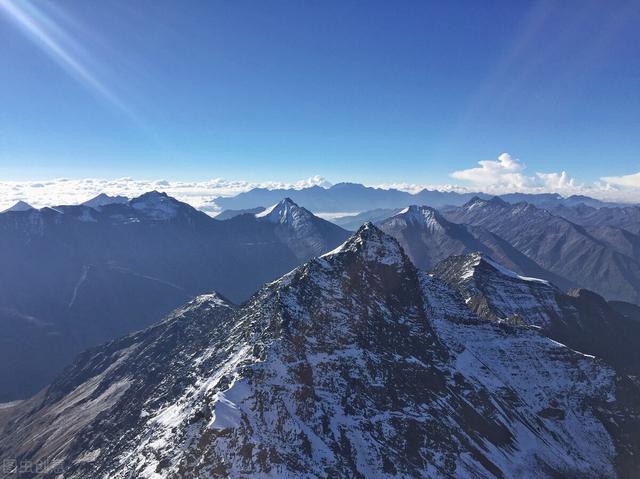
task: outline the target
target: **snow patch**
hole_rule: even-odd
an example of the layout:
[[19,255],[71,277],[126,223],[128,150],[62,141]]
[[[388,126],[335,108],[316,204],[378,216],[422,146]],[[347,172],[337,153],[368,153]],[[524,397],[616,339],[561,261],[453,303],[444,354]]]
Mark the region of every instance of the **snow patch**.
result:
[[131,206],[135,209],[143,212],[153,219],[160,220],[166,220],[176,217],[179,206],[176,201],[165,194],[159,193],[154,191],[135,199],[130,202]]
[[246,399],[250,394],[251,390],[246,380],[239,380],[234,382],[228,390],[223,392],[217,392],[214,396],[212,404],[212,419],[207,426],[212,429],[222,429],[235,428],[239,426],[241,417],[240,403]]
[[370,223],[366,223],[350,238],[345,242],[333,250],[320,256],[320,258],[326,259],[346,254],[354,254],[358,255],[367,262],[389,265],[402,266],[405,262],[405,258],[402,249],[395,239],[381,231]]
[[531,282],[535,282],[542,283],[547,285],[551,284],[547,281],[539,278],[527,277],[521,276],[486,257],[483,259],[502,274],[510,277],[524,281]]
[[94,450],[88,451],[85,452],[76,459],[75,459],[74,463],[77,464],[94,462],[99,456],[101,452],[100,448]]
[[431,231],[442,231],[443,229],[442,222],[444,221],[435,210],[429,207],[412,205],[405,208],[393,216],[388,220],[391,224],[396,223],[399,221],[403,222],[407,225],[412,224],[422,226]]

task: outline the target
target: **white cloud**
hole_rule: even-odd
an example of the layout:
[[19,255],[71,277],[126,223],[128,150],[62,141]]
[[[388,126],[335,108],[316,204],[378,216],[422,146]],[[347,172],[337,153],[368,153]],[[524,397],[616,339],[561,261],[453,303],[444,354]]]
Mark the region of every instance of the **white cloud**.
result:
[[[283,188],[294,188],[299,189],[316,185],[323,187],[332,186],[327,180],[319,175],[292,183],[272,181],[266,182],[256,182],[237,180],[213,179],[204,181],[182,182],[164,179],[150,180],[139,180],[127,177],[112,180],[98,178],[78,179],[68,179],[62,178],[44,181],[26,181],[18,182],[0,181],[0,212],[21,200],[26,201],[36,207],[81,203],[101,193],[134,197],[151,190],[163,191],[208,213],[218,213],[218,208],[211,202],[217,196],[233,196],[257,187],[270,189]],[[371,186],[388,189],[392,188],[413,193],[424,189],[459,192],[486,192],[492,194],[500,194],[510,192],[541,193],[554,192],[564,195],[581,194],[604,200],[640,203],[640,173],[615,177],[602,177],[599,182],[588,184],[579,183],[565,171],[526,175],[526,164],[504,152],[495,160],[480,161],[478,167],[452,172],[451,177],[464,181],[464,185],[452,184],[385,183]]]
[[319,186],[324,188],[328,188],[332,186],[332,184],[322,176],[317,175],[307,179],[301,180],[293,184],[293,188],[300,189],[315,186]]
[[570,190],[577,187],[575,180],[569,176],[566,172],[538,173],[532,176],[527,176],[524,172],[527,166],[518,159],[513,157],[508,153],[501,153],[497,160],[488,160],[478,161],[479,167],[456,171],[450,174],[454,178],[468,182],[472,186],[487,191],[505,192],[518,191],[522,192],[539,189],[558,191],[559,190]]
[[602,177],[601,180],[611,185],[626,187],[636,188],[640,189],[640,172],[637,173],[621,176]]
[[527,167],[517,159],[512,158],[510,154],[506,153],[502,153],[497,160],[488,160],[478,161],[479,167],[456,171],[450,174],[453,178],[466,181],[477,187],[494,187],[520,189],[527,186],[530,180],[521,172]]
[[163,179],[159,180],[138,180],[127,177],[111,180],[94,178],[73,180],[64,178],[47,181],[34,182],[28,181],[16,182],[0,181],[0,212],[22,199],[35,207],[40,207],[67,204],[77,204],[87,200],[101,193],[134,197],[151,190],[163,191],[176,198],[208,212],[218,212],[211,204],[211,199],[220,196],[232,196],[257,187],[272,189],[279,188],[294,188],[299,189],[315,185],[327,187],[331,184],[323,177],[316,176],[293,183],[275,182],[232,181],[221,179],[215,179],[199,182],[180,182]]
[[373,187],[383,189],[394,189],[410,193],[415,194],[425,189],[430,190],[436,190],[444,192],[466,193],[478,190],[471,190],[466,186],[450,184],[431,184],[409,183],[398,182],[394,183],[386,183],[374,185],[369,185]]
[[537,173],[536,175],[537,179],[541,182],[544,187],[550,190],[559,192],[564,191],[568,191],[581,188],[576,183],[574,179],[570,177],[565,171],[558,173]]
[[452,172],[450,176],[466,182],[469,188],[493,194],[498,194],[514,192],[535,193],[557,193],[567,196],[576,194],[585,195],[604,200],[627,202],[640,202],[640,173],[625,176],[613,177],[602,177],[600,182],[596,182],[589,184],[580,183],[565,171],[544,173],[539,172],[529,176],[525,173],[526,165],[516,158],[507,153],[502,153],[497,160],[484,160],[477,163],[481,166]]

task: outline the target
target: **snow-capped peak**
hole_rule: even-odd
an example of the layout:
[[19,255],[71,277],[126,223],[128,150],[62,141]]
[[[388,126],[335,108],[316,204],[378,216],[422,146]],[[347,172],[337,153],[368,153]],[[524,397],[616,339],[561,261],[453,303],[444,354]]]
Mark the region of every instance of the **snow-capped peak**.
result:
[[299,227],[301,222],[303,222],[309,219],[313,216],[309,211],[301,207],[287,197],[276,204],[255,215],[256,218],[263,218],[269,222],[289,225]]
[[181,311],[190,309],[196,307],[208,306],[212,308],[221,307],[233,309],[235,308],[235,305],[222,295],[215,291],[204,294],[199,295],[186,305]]
[[135,209],[143,212],[153,219],[163,220],[173,218],[175,217],[180,206],[179,202],[165,193],[153,190],[129,201],[129,204]]
[[33,210],[34,209],[31,205],[21,200],[17,202],[13,205],[13,206],[3,211],[2,212],[2,213],[9,212],[16,212]]
[[486,200],[479,197],[475,195],[473,198],[463,205],[463,209],[470,210],[478,207],[487,206],[496,206],[500,207],[509,206],[509,203],[506,202],[499,197],[495,196],[490,199]]
[[391,220],[401,220],[408,224],[424,226],[431,230],[438,229],[442,229],[442,224],[447,221],[432,207],[412,205],[405,208],[392,217]]
[[129,200],[127,197],[118,195],[116,196],[111,196],[105,193],[101,193],[95,197],[82,203],[82,205],[90,207],[96,209],[106,205],[115,204],[123,204],[128,202]]
[[480,253],[473,253],[465,255],[450,257],[437,265],[432,272],[434,276],[460,291],[465,300],[467,307],[484,318],[501,322],[539,327],[547,327],[557,318],[563,314],[559,301],[561,293],[555,286],[543,280],[521,276]]
[[461,275],[462,280],[463,279],[469,278],[475,275],[480,268],[488,268],[497,273],[504,276],[522,281],[538,283],[549,285],[550,283],[546,280],[530,277],[521,276],[496,262],[486,255],[479,252],[467,254],[466,256],[467,260],[465,268]]
[[332,251],[322,256],[323,258],[340,257],[344,255],[357,255],[367,262],[379,263],[389,265],[403,266],[409,261],[398,242],[392,237],[388,235],[375,226],[371,222],[367,222],[360,227],[358,231],[351,236],[347,241]]

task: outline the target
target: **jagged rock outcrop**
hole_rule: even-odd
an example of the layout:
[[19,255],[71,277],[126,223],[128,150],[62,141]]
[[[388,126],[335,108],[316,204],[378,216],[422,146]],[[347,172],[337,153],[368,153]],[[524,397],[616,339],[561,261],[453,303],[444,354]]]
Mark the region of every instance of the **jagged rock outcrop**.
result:
[[45,391],[27,402],[0,410],[0,459],[15,457],[32,461],[46,459],[53,467],[41,477],[52,477],[61,472],[65,478],[262,477],[395,477],[410,478],[475,477],[479,478],[632,477],[638,467],[638,385],[596,358],[572,350],[548,338],[525,320],[515,326],[480,317],[466,306],[465,297],[439,279],[417,270],[394,239],[368,223],[337,249],[298,268],[262,289],[240,308],[215,295],[200,297],[156,326],[86,353]]

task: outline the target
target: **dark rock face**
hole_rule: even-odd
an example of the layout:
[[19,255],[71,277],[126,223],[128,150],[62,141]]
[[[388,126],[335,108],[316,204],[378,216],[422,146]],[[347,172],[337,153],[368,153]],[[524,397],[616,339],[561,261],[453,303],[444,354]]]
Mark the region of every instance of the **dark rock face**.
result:
[[6,212],[0,216],[0,346],[0,401],[27,397],[43,387],[82,350],[147,326],[196,295],[215,289],[236,301],[245,300],[263,283],[274,279],[307,260],[336,247],[349,236],[346,231],[311,214],[291,202],[287,211],[296,221],[275,222],[248,214],[228,221],[218,221],[162,193],[151,192],[126,202],[121,199],[100,197],[92,200],[93,208],[85,205]]
[[368,210],[361,213],[342,216],[331,220],[334,223],[350,231],[357,231],[361,226],[367,222],[378,223],[400,212],[403,208],[394,208],[390,209],[386,208],[378,208],[380,209]]
[[618,206],[611,206],[598,208],[581,203],[572,207],[564,205],[556,205],[549,210],[554,214],[563,217],[575,223],[586,227],[593,226],[601,227],[606,226],[624,230],[636,235],[640,235],[640,205]]
[[610,301],[609,304],[615,311],[629,319],[633,320],[640,323],[640,306],[630,303],[623,302],[617,301]]
[[598,234],[591,234],[589,229],[527,203],[510,204],[498,198],[487,200],[477,198],[458,208],[449,208],[446,212],[447,219],[454,222],[483,227],[509,242],[513,247],[545,269],[577,285],[597,292],[610,300],[621,300],[636,303],[640,303],[640,261],[632,255],[625,254],[637,247],[634,242],[631,233],[623,233],[614,236],[609,230],[605,238],[602,231]]
[[215,220],[227,220],[244,214],[253,215],[263,212],[267,208],[263,207],[256,207],[254,208],[243,209],[235,210],[225,210],[219,214],[215,216]]
[[258,291],[245,306],[236,308],[217,295],[200,297],[156,326],[85,353],[47,389],[29,401],[0,410],[0,459],[16,458],[53,464],[41,477],[90,478],[161,477],[452,477],[504,478],[517,477],[631,477],[638,466],[638,385],[598,360],[549,339],[523,319],[510,325],[472,313],[463,296],[442,280],[418,271],[396,241],[368,223],[334,252],[311,261]]

